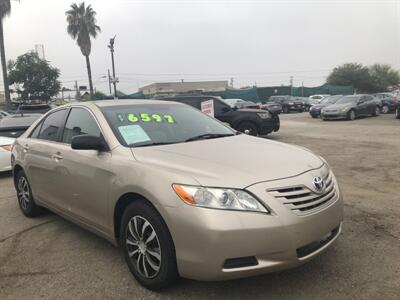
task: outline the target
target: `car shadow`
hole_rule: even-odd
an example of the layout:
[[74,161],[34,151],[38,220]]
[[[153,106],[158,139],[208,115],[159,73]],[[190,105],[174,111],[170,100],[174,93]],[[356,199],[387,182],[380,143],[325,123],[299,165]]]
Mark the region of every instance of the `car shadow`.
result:
[[12,177],[12,172],[10,171],[6,171],[4,172],[0,172],[0,179]]

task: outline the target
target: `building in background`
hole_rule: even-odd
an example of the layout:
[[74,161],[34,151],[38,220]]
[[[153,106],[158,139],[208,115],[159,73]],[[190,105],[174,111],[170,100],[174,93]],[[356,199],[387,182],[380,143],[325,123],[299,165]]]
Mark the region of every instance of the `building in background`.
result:
[[228,81],[208,81],[190,82],[186,82],[173,82],[155,83],[139,88],[139,92],[142,92],[146,97],[146,98],[158,95],[168,95],[180,93],[201,93],[220,92],[224,92],[228,86]]

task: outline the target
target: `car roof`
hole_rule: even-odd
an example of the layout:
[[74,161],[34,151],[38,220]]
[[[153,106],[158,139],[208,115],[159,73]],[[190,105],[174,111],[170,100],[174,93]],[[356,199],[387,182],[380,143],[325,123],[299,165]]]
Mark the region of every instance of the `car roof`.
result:
[[[59,107],[59,108],[66,107],[74,107],[85,106],[90,108],[91,107],[95,106],[99,108],[117,106],[143,105],[150,104],[148,105],[161,104],[166,104],[166,102],[162,100],[144,99],[125,99],[123,100],[98,100],[94,101],[76,102],[64,105]],[[174,105],[180,105],[182,104],[176,103],[168,102],[169,104]]]

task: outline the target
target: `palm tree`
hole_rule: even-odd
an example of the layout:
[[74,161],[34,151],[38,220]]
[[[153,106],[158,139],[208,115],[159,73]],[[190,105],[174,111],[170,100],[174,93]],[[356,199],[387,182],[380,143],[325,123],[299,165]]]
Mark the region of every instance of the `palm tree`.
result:
[[91,51],[91,37],[96,38],[98,33],[101,31],[100,27],[96,25],[97,21],[95,17],[96,13],[89,4],[86,8],[84,1],[78,5],[79,4],[74,3],[71,5],[71,9],[66,12],[67,20],[68,24],[67,29],[68,34],[74,39],[76,39],[82,53],[86,59],[87,70],[88,74],[90,91],[91,97],[93,96],[93,87],[90,62],[89,57]]
[[11,10],[11,5],[10,0],[0,0],[0,48],[1,60],[3,77],[4,89],[5,93],[6,109],[10,109],[11,107],[11,103],[9,86],[8,81],[7,69],[5,53],[4,41],[3,26],[3,22],[4,18],[10,14]]

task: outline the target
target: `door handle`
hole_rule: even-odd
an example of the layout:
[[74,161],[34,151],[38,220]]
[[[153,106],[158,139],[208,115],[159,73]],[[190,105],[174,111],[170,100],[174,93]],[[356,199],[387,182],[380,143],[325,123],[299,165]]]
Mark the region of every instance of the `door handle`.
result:
[[58,161],[64,158],[63,157],[61,154],[62,153],[55,153],[57,154],[53,154],[52,157],[54,160]]
[[26,143],[23,147],[23,151],[26,152],[29,150],[29,147]]

